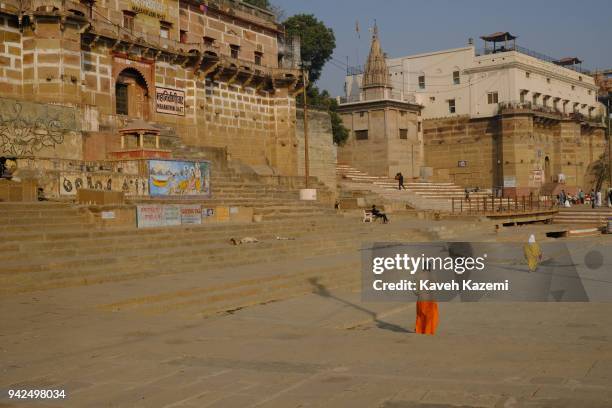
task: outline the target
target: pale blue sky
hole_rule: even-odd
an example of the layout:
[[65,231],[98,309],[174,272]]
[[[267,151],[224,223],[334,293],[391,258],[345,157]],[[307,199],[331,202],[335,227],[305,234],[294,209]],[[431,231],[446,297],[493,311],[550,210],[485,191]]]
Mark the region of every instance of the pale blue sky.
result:
[[[504,1],[492,0],[337,0],[269,0],[274,4],[280,6],[287,16],[299,13],[311,13],[333,29],[336,37],[336,48],[333,62],[326,65],[318,85],[336,95],[343,94],[343,79],[347,56],[351,65],[363,64],[368,52],[370,36],[368,29],[377,19],[383,50],[391,57],[464,46],[470,37],[475,38],[477,48],[483,46],[479,36],[499,31],[508,31],[519,36],[517,44],[552,57],[577,56],[584,61],[583,68],[612,68],[612,0],[508,0]],[[356,38],[355,23],[358,19],[362,38]]]

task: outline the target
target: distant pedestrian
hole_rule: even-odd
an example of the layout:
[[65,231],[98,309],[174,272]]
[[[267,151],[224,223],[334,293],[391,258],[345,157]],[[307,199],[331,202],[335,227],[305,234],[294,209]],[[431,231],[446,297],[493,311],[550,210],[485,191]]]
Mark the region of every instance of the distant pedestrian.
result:
[[596,204],[596,198],[594,189],[592,189],[590,193],[591,208],[594,209]]
[[581,188],[578,194],[578,196],[580,204],[584,204],[585,202],[585,195]]
[[566,194],[564,190],[563,189],[559,195],[559,204],[564,207],[566,199]]
[[600,189],[596,194],[596,205],[597,207],[601,207],[602,205],[602,193]]
[[612,207],[612,188],[609,188],[608,193],[608,207]]
[[395,179],[398,181],[398,188],[399,190],[406,189],[404,185],[404,178],[401,172],[398,172],[396,175]]
[[389,222],[388,218],[385,213],[380,212],[376,207],[375,205],[372,205],[372,209],[371,211],[372,215],[376,218],[381,218],[383,219],[383,223],[385,224]]
[[539,245],[536,242],[535,237],[532,233],[528,239],[528,243],[524,247],[524,255],[528,265],[530,271],[533,272],[537,270],[538,265],[542,258],[542,251]]

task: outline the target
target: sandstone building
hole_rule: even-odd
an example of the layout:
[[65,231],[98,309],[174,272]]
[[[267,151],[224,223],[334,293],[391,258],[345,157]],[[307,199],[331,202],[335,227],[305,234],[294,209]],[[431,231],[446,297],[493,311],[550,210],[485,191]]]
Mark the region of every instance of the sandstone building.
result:
[[372,174],[390,175],[401,171],[410,178],[417,175],[422,164],[422,140],[418,122],[421,106],[408,100],[393,90],[387,65],[378,36],[378,30],[375,25],[370,52],[361,85],[361,95],[340,105],[338,111],[351,136],[338,152],[338,161],[345,163],[358,163],[360,168]]
[[[294,176],[299,174],[295,94],[301,90],[299,39],[288,38],[272,13],[238,1],[226,0],[115,0],[7,0],[0,6],[0,155],[17,157],[21,166],[43,169],[86,168],[98,166],[115,166],[117,161],[150,157],[167,158],[179,146],[223,148],[229,157],[250,165],[270,168],[277,174]],[[59,189],[49,186],[51,193]]]
[[[561,182],[569,189],[590,188],[592,183],[591,169],[605,149],[605,135],[602,117],[602,106],[597,99],[597,87],[593,78],[580,70],[578,58],[553,59],[518,46],[510,33],[496,33],[482,38],[485,42],[485,49],[476,51],[472,40],[467,47],[404,57],[387,59],[389,92],[400,99],[413,101],[421,106],[423,167],[430,168],[436,181],[451,181],[467,187],[490,188],[511,196],[546,190],[545,185]],[[366,72],[358,69],[345,77],[347,94],[342,107],[365,99]],[[412,163],[403,161],[396,166],[408,173]],[[353,131],[349,143],[349,151],[358,141]],[[353,161],[353,165],[370,169],[369,164]],[[393,175],[394,171],[377,173],[383,175]],[[341,149],[338,154],[340,159],[346,157]]]

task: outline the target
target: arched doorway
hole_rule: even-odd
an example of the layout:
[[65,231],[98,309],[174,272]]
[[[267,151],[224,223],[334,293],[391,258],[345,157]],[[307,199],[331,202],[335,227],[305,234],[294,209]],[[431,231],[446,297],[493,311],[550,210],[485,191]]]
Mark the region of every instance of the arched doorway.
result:
[[544,162],[544,174],[543,179],[545,180],[552,181],[552,175],[550,172],[550,160],[548,156],[546,156]]
[[146,81],[138,70],[131,68],[126,68],[118,75],[115,85],[115,102],[116,114],[140,118],[145,120],[149,120],[149,110],[150,103],[148,87]]

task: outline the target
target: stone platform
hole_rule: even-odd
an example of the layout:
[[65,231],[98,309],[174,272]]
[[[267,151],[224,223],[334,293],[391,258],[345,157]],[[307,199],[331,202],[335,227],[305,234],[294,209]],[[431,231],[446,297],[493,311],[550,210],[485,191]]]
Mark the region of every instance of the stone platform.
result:
[[[66,389],[67,400],[29,403],[0,397],[1,407],[365,407],[403,408],[462,407],[609,407],[612,396],[612,329],[608,323],[612,304],[442,303],[439,332],[433,337],[413,334],[414,303],[362,303],[359,293],[360,243],[379,240],[417,241],[447,239],[523,241],[529,227],[495,233],[488,223],[474,224],[446,220],[437,222],[393,216],[389,225],[360,223],[358,215],[323,216],[317,221],[268,222],[218,227],[178,227],[164,231],[105,232],[98,236],[83,223],[71,233],[30,231],[22,243],[4,243],[2,276],[4,291],[1,297],[0,389],[35,388]],[[258,244],[231,246],[227,237],[253,235],[262,240]],[[22,245],[31,246],[30,256],[11,257]],[[57,207],[58,220],[73,214]],[[295,239],[276,240],[277,235]],[[47,263],[38,260],[47,255]]]

